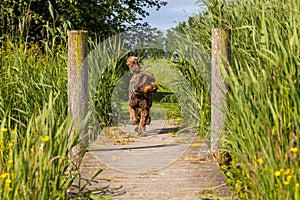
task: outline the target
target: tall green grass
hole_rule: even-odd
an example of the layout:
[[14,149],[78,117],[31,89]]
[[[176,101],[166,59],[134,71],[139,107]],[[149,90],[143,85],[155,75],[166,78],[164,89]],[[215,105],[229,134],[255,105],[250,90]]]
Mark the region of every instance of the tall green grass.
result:
[[236,73],[232,70],[227,76],[227,82],[231,91],[228,99],[230,106],[227,122],[228,131],[224,135],[224,146],[233,156],[234,165],[232,169],[235,185],[240,182],[240,186],[236,187],[237,191],[241,190],[240,196],[245,198],[260,199],[299,199],[299,182],[300,178],[299,163],[299,154],[297,150],[299,146],[299,113],[299,72],[300,62],[298,53],[300,49],[299,36],[299,4],[295,1],[288,4],[275,2],[261,3],[262,10],[255,9],[261,22],[260,29],[251,30],[251,34],[254,40],[253,46],[254,56],[245,51],[237,50],[240,54],[235,57],[232,64],[240,69]]
[[300,28],[299,24],[300,16],[300,4],[299,0],[269,1],[252,0],[234,1],[208,0],[204,2],[207,7],[203,14],[195,18],[196,26],[188,33],[194,38],[205,48],[210,49],[210,32],[212,28],[229,28],[233,31],[231,36],[232,56],[232,61],[228,69],[222,69],[229,88],[227,99],[228,107],[226,118],[226,129],[222,134],[222,150],[230,154],[232,161],[230,165],[222,167],[229,183],[233,189],[233,194],[240,199],[299,199],[299,185],[300,181],[299,160],[299,136],[300,132],[299,121],[299,96],[300,92],[299,88],[300,46],[299,40]]
[[[0,166],[0,199],[67,199],[71,197],[67,191],[74,181],[80,174],[71,174],[72,159],[67,158],[72,147],[79,143],[77,131],[71,139],[68,132],[73,124],[67,112],[68,105],[67,100],[67,51],[63,46],[57,47],[53,52],[50,47],[46,52],[40,49],[40,45],[24,43],[17,43],[7,42],[0,50]],[[79,194],[87,197],[90,194]]]
[[55,106],[58,100],[58,96],[54,97],[50,95],[49,100],[39,114],[32,115],[28,122],[26,132],[21,132],[25,129],[12,125],[10,116],[8,115],[1,119],[0,142],[0,161],[1,165],[0,172],[0,199],[45,199],[50,198],[65,199],[67,196],[67,190],[73,182],[74,178],[68,170],[70,162],[68,158],[68,153],[72,147],[78,142],[74,139],[70,140],[68,136],[68,131],[71,125],[71,121],[66,117],[60,114]]
[[[90,41],[90,47],[91,51],[88,56],[89,70],[90,103],[89,106],[92,111],[91,124],[95,127],[102,127],[112,125],[115,123],[113,116],[113,112],[112,107],[118,109],[121,107],[121,103],[117,101],[114,103],[112,100],[112,95],[116,85],[121,77],[128,71],[126,64],[126,60],[129,52],[129,50],[125,48],[126,40],[122,40],[120,36],[116,35],[102,42]],[[123,87],[126,90],[120,93],[122,94],[127,93],[127,88]],[[94,130],[95,134],[98,134],[97,130]]]
[[210,100],[211,77],[210,74],[210,52],[202,46],[204,45],[200,43],[191,36],[193,35],[189,33],[181,34],[183,33],[178,33],[175,38],[174,45],[177,47],[169,51],[173,51],[173,55],[168,59],[172,63],[171,67],[179,73],[182,78],[179,80],[174,81],[176,90],[180,93],[180,98],[182,99],[181,104],[185,109],[181,113],[191,119],[195,122],[197,121],[197,124],[194,124],[200,138],[205,139],[209,131],[210,121],[210,107],[211,109]]
[[42,109],[44,104],[47,103],[50,92],[52,92],[54,96],[58,96],[59,99],[58,104],[61,114],[65,116],[67,112],[67,82],[66,51],[61,51],[54,55],[43,55],[37,45],[24,43],[18,44],[9,43],[1,49],[1,55],[0,59],[1,65],[1,74],[0,78],[1,84],[1,106],[0,111],[2,116],[8,115],[13,123],[17,123],[20,127],[25,129],[32,114],[36,113]]

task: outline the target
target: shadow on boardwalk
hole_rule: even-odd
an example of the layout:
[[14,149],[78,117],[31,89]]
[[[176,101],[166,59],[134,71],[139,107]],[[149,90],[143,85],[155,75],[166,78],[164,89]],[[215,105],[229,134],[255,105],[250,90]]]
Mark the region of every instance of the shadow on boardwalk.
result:
[[230,192],[224,183],[226,179],[218,169],[217,163],[211,159],[203,158],[203,153],[207,152],[208,146],[196,139],[194,132],[178,133],[178,127],[155,120],[148,128],[148,134],[144,137],[138,137],[132,132],[133,126],[122,126],[121,129],[112,128],[105,130],[106,134],[100,135],[84,158],[82,172],[83,180],[91,178],[99,169],[104,169],[89,186],[97,188],[107,187],[103,194],[109,195],[114,200],[130,199],[134,200],[139,199],[148,200],[152,199],[175,200],[209,199],[226,198],[230,197]]

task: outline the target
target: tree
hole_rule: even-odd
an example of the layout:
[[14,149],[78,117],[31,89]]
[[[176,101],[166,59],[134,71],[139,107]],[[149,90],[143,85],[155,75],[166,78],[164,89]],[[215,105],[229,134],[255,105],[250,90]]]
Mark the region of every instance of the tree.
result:
[[121,32],[128,29],[133,26],[135,27],[140,26],[144,27],[149,25],[145,23],[138,22],[150,14],[144,9],[146,8],[152,7],[158,10],[162,7],[168,3],[161,0],[48,0],[50,1],[42,0],[0,0],[0,31],[1,37],[8,35],[13,36],[11,37],[19,36],[24,40],[38,40],[45,39],[49,31],[47,28],[55,32],[63,29],[63,27],[70,26],[74,29],[82,29],[89,30],[90,35],[97,35],[106,36],[114,32],[115,33]]
[[164,36],[162,32],[156,28],[150,27],[147,27],[143,28],[135,28],[131,29],[126,32],[126,39],[125,41],[127,42],[126,47],[140,56],[149,58],[151,57],[156,58],[160,58],[165,56],[165,51],[164,43],[165,45],[165,40]]

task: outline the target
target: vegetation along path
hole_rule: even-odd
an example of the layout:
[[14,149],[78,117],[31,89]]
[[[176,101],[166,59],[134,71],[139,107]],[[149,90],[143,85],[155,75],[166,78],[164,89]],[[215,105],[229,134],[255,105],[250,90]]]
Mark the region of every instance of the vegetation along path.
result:
[[83,181],[90,178],[100,169],[104,169],[89,185],[88,189],[95,189],[104,188],[103,193],[109,195],[113,199],[188,199],[214,199],[218,197],[223,198],[230,197],[230,193],[228,189],[224,184],[225,178],[219,170],[216,162],[203,156],[207,151],[207,146],[196,138],[193,132],[185,131],[178,131],[180,127],[171,122],[158,120],[154,120],[147,128],[147,135],[142,137],[136,136],[133,131],[134,127],[130,125],[123,125],[116,128],[108,128],[102,131],[103,133],[95,142],[88,153],[84,156],[82,179]]

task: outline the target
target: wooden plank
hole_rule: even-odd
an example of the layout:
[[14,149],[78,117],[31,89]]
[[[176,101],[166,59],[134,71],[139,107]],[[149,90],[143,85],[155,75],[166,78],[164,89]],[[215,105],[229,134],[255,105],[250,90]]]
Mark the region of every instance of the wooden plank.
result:
[[[229,189],[225,184],[225,178],[218,165],[213,159],[203,159],[199,152],[207,148],[207,145],[195,138],[187,149],[172,162],[165,166],[165,159],[168,155],[162,153],[155,157],[147,156],[154,151],[161,152],[167,148],[174,148],[170,146],[155,148],[145,148],[133,149],[137,146],[143,146],[147,147],[159,144],[167,144],[171,143],[181,145],[183,141],[179,140],[167,132],[168,128],[172,133],[173,127],[164,127],[164,132],[159,134],[150,134],[146,137],[136,137],[135,142],[124,145],[113,145],[117,148],[134,148],[131,150],[125,150],[129,153],[137,156],[144,155],[143,164],[149,166],[149,162],[161,162],[162,165],[156,164],[163,167],[158,169],[152,167],[145,171],[142,167],[140,171],[135,169],[134,159],[127,158],[121,162],[132,163],[133,170],[125,171],[102,162],[97,155],[97,151],[91,151],[85,155],[82,167],[82,175],[83,181],[92,177],[99,169],[104,169],[87,188],[91,190],[95,188],[103,188],[107,186],[104,193],[112,197],[113,200],[134,199],[188,199],[200,199],[207,193],[212,193],[212,198],[223,197],[221,198],[230,197],[230,193]],[[100,146],[105,146],[103,138],[99,137],[91,147],[96,146],[99,151]],[[117,136],[117,130],[112,127],[113,134]],[[149,125],[148,129],[157,129],[153,125]],[[105,151],[106,155],[113,152]],[[76,193],[76,187],[72,190]],[[126,163],[119,163],[122,164],[126,165]]]

